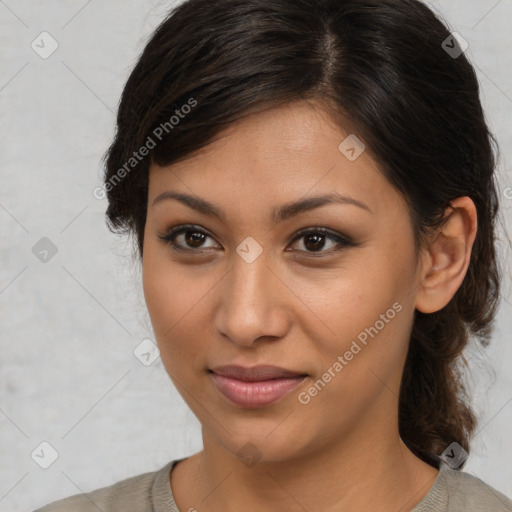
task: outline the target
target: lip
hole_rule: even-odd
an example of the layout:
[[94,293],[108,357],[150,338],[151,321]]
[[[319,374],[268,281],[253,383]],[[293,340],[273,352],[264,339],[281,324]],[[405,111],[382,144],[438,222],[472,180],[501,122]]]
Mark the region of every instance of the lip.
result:
[[233,404],[243,408],[259,408],[275,403],[290,393],[303,382],[307,375],[271,365],[264,365],[249,367],[231,365],[216,367],[210,370],[213,381],[218,391]]

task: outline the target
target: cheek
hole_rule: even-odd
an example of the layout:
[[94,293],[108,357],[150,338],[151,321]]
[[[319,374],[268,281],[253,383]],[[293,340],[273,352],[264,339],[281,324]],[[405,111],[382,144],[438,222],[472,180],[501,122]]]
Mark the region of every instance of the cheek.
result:
[[335,331],[339,333],[336,337],[332,336],[329,343],[325,342],[321,357],[321,368],[310,388],[305,391],[317,397],[310,404],[319,415],[328,416],[327,423],[331,422],[333,428],[339,428],[339,421],[350,422],[364,415],[380,397],[384,397],[384,403],[394,402],[398,398],[402,367],[406,357],[408,342],[408,311],[399,301],[389,303],[384,299],[382,308],[376,303],[361,305],[341,314]]
[[155,332],[159,341],[171,336],[174,331],[174,327],[186,313],[186,305],[189,301],[187,297],[191,289],[186,283],[182,272],[172,259],[171,250],[159,241],[146,237],[144,245],[143,263],[142,268],[144,296]]
[[171,282],[170,275],[160,260],[154,256],[151,250],[145,249],[143,260],[143,280],[144,296],[151,319],[157,338],[161,338],[172,327],[174,318],[176,298],[176,284]]
[[208,336],[202,335],[200,331],[204,323],[199,317],[204,311],[208,291],[213,285],[203,272],[185,271],[179,265],[172,261],[166,249],[151,246],[144,250],[143,269],[143,286],[145,299],[158,346],[163,363],[168,372],[174,375],[182,375],[185,369],[189,370],[200,366],[200,357],[204,352],[204,347],[199,345],[208,342]]
[[329,368],[334,364],[338,356],[342,356],[347,362],[339,373],[343,373],[358,386],[372,376],[372,370],[378,376],[383,375],[387,380],[395,372],[407,349],[412,313],[410,306],[411,297],[408,293],[411,281],[407,269],[412,267],[409,255],[404,252],[400,255],[393,253],[389,247],[387,249],[374,247],[374,250],[366,250],[347,268],[323,282],[321,287],[315,289],[308,302],[317,314],[310,317],[308,338],[315,340],[316,347],[321,355],[323,368]]
[[167,368],[166,361],[169,357],[169,353],[174,351],[180,344],[175,342],[179,338],[180,319],[186,320],[186,310],[184,306],[187,302],[186,297],[187,287],[183,286],[179,274],[172,269],[168,259],[161,255],[162,250],[149,245],[144,247],[143,266],[143,286],[145,300],[159,349],[161,354],[162,360]]

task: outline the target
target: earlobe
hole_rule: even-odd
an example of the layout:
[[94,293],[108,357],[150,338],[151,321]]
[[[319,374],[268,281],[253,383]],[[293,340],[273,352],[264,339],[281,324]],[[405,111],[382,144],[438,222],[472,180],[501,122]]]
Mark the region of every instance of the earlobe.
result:
[[434,241],[430,243],[422,270],[423,275],[420,285],[417,290],[415,308],[424,313],[432,313],[440,310],[450,302],[462,283],[467,271],[470,262],[472,246],[476,237],[477,225],[477,214],[473,201],[465,195],[451,202],[451,208],[447,208],[445,215],[445,221],[438,231]]

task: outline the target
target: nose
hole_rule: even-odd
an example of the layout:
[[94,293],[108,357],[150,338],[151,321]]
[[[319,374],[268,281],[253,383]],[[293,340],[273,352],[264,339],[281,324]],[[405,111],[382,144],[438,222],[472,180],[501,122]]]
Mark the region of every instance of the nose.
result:
[[220,297],[214,317],[214,327],[222,336],[239,345],[251,346],[258,340],[283,338],[290,327],[290,313],[289,306],[291,298],[291,293],[281,280],[276,271],[270,267],[267,260],[262,255],[250,264],[235,254],[233,266],[224,279],[218,291]]

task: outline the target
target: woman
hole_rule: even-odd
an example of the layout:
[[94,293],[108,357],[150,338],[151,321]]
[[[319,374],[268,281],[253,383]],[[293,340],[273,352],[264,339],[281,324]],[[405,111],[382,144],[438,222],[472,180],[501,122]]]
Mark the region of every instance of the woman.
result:
[[169,376],[202,425],[203,451],[154,471],[42,507],[41,512],[98,510],[171,511],[294,510],[465,511],[512,510],[511,500],[480,480],[462,471],[477,422],[465,399],[459,363],[470,332],[486,345],[499,298],[499,273],[494,244],[497,201],[493,140],[484,120],[475,73],[464,55],[464,42],[446,28],[425,5],[415,0],[188,0],[172,11],[147,44],[124,89],[119,107],[116,137],[107,154],[104,190],[109,200],[107,215],[111,229],[134,234],[142,262],[144,293],[162,359]]

